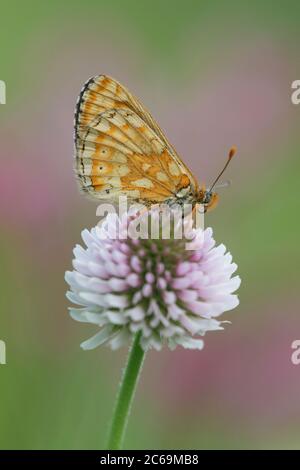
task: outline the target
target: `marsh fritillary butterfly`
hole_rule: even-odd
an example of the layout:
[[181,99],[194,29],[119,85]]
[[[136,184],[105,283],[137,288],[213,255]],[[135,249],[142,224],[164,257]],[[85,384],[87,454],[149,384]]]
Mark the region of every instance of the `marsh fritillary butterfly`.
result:
[[212,190],[219,178],[223,173],[236,151],[235,147],[231,148],[224,168],[208,190],[204,186],[200,187],[196,179],[169,142],[161,129],[147,110],[127,89],[115,80],[105,75],[100,75],[87,80],[78,98],[75,115],[75,143],[76,173],[83,191],[100,200],[117,200],[120,195],[125,195],[134,202],[142,203],[147,206],[163,202],[171,205],[188,203],[194,205],[203,204],[206,210],[214,207],[217,203],[218,195]]

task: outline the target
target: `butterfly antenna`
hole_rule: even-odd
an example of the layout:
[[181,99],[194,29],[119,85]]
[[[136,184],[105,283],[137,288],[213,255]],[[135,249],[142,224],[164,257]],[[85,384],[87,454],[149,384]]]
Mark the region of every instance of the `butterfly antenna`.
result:
[[225,171],[234,155],[235,155],[237,151],[237,147],[236,146],[232,146],[229,151],[227,160],[222,170],[214,181],[209,190],[210,191],[214,188],[216,184]]

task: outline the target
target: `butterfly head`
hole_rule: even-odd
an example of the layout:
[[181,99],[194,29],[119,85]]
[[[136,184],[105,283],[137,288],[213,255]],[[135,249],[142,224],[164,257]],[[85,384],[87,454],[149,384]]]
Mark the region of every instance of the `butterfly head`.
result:
[[219,198],[218,194],[209,189],[205,189],[204,185],[199,191],[197,199],[199,203],[203,205],[204,207],[204,212],[206,212],[215,208],[218,202]]
[[[206,212],[215,208],[218,203],[219,197],[217,193],[212,190],[216,187],[216,184],[225,171],[231,160],[236,153],[237,149],[234,145],[229,151],[227,160],[225,165],[222,170],[209,188],[206,190],[204,185],[199,191],[197,199],[200,204],[204,205],[204,211]],[[225,186],[223,184],[218,187]],[[229,185],[226,182],[225,185]]]

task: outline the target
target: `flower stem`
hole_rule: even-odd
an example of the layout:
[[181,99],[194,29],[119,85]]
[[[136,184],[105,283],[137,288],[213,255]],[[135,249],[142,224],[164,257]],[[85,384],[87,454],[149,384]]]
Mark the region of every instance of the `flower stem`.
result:
[[107,447],[110,450],[117,450],[121,449],[132,404],[139,376],[141,371],[145,353],[140,344],[141,333],[140,332],[136,335],[129,353],[127,363],[125,368],[123,374],[118,393],[115,407],[112,420]]

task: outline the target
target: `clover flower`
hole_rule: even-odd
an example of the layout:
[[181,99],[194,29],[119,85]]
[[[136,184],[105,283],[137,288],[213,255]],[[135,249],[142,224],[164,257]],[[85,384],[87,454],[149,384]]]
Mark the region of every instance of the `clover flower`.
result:
[[[184,238],[154,239],[134,238],[130,236],[123,237],[134,217],[128,213],[119,218],[114,214],[108,214],[102,225],[82,232],[82,238],[86,246],[76,246],[74,250],[73,271],[66,272],[66,280],[70,287],[67,298],[82,308],[70,308],[71,317],[77,321],[90,323],[100,327],[100,331],[91,338],[81,344],[83,349],[92,349],[104,343],[116,349],[126,343],[140,331],[140,346],[145,350],[152,347],[159,350],[165,342],[172,350],[178,345],[193,349],[202,349],[203,343],[202,337],[207,331],[223,329],[223,323],[218,317],[224,312],[235,308],[239,303],[237,295],[233,294],[238,288],[241,282],[239,276],[232,276],[237,266],[223,244],[215,246],[212,229],[192,229]],[[193,243],[193,250],[186,249],[188,241]],[[141,217],[150,217],[148,212]],[[118,228],[118,236],[116,236],[116,223]]]

